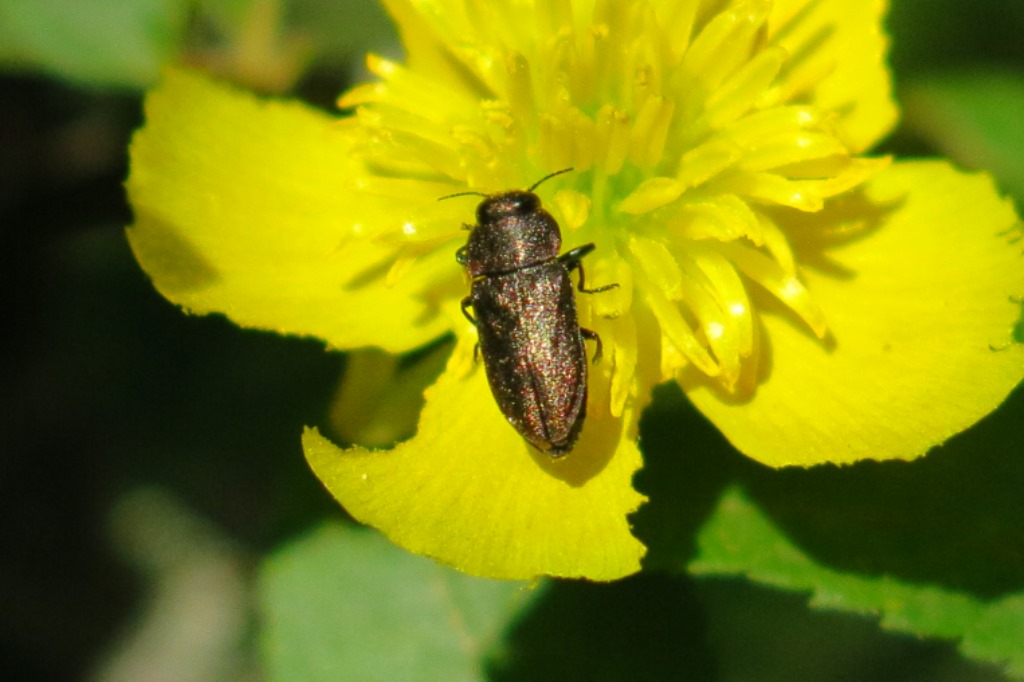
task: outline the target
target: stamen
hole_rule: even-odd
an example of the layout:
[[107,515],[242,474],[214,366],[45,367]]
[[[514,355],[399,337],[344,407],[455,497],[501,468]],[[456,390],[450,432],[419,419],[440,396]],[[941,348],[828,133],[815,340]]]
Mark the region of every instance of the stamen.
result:
[[738,357],[743,359],[748,358],[753,354],[755,337],[752,311],[746,287],[732,264],[711,245],[693,244],[690,249],[692,260],[707,278],[723,310],[729,317],[729,327],[733,336]]
[[[665,345],[670,345],[681,354],[681,358],[694,365],[708,377],[718,377],[722,370],[701,343],[697,339],[689,325],[683,317],[677,305],[666,298],[659,288],[648,282],[642,287],[645,301],[658,321],[664,338],[669,344],[663,343],[663,354]],[[673,376],[676,371],[682,368],[684,364],[677,364],[667,376]]]
[[813,188],[798,181],[791,181],[778,175],[763,173],[741,173],[725,179],[720,183],[716,180],[711,183],[718,191],[731,192],[749,197],[755,201],[791,207],[806,212],[820,211],[824,204],[819,193],[813,192]]
[[744,170],[753,172],[769,170],[808,161],[833,157],[847,158],[848,150],[832,135],[802,131],[797,131],[780,135],[765,139],[748,151],[740,165]]
[[510,113],[516,118],[527,128],[532,127],[536,121],[537,109],[534,97],[530,66],[525,56],[517,52],[511,52],[506,56],[507,88],[506,95]]
[[785,51],[778,47],[771,47],[764,50],[743,66],[718,90],[711,94],[705,108],[705,114],[709,124],[714,129],[719,129],[733,122],[745,114],[764,97],[767,90],[779,72],[785,60]]
[[743,274],[764,288],[797,314],[819,338],[823,338],[827,330],[827,324],[824,314],[814,301],[805,287],[796,277],[785,272],[781,266],[762,253],[738,243],[720,244],[719,249],[728,257]]
[[596,158],[603,159],[603,170],[606,175],[613,175],[619,172],[629,152],[630,146],[630,123],[628,114],[609,105],[605,105],[599,112],[596,129],[596,137],[598,141],[603,143],[598,146],[599,154]]
[[642,281],[641,288],[647,304],[656,317],[664,335],[683,355],[688,361],[710,377],[717,377],[722,372],[715,360],[704,346],[699,342],[674,301],[683,298],[685,293],[682,286],[682,274],[678,264],[665,246],[651,240],[635,239],[630,241],[630,250],[636,260],[635,275]]
[[680,259],[680,266],[685,275],[682,279],[682,295],[686,305],[696,319],[699,328],[704,332],[704,336],[721,370],[720,378],[727,387],[732,387],[739,375],[741,366],[737,339],[728,314],[718,298],[717,293],[709,280],[697,266],[686,257]]
[[784,272],[791,276],[796,276],[796,268],[794,256],[789,244],[789,240],[774,221],[759,212],[758,216],[764,240],[764,244],[768,251]]
[[[664,137],[671,114],[671,104],[659,96],[652,96],[647,98],[636,117],[631,136],[629,158],[634,164],[643,168],[648,168],[654,166],[651,162],[652,148],[660,139],[662,148],[664,144]],[[665,120],[668,112],[669,119]]]
[[686,188],[698,186],[727,169],[734,164],[742,157],[742,153],[738,146],[729,139],[717,138],[692,149],[683,156],[676,176]]
[[754,38],[767,17],[772,4],[767,0],[752,0],[739,8],[719,14],[701,31],[684,58],[684,70],[696,76],[709,93],[717,90],[725,79],[748,60],[754,47]]
[[653,177],[644,181],[618,204],[617,210],[622,213],[629,214],[640,214],[649,212],[675,201],[686,190],[686,185],[674,179],[665,177]]
[[611,344],[611,353],[613,366],[611,378],[609,401],[609,410],[612,415],[617,417],[622,415],[627,401],[632,394],[638,357],[638,337],[635,318],[629,316],[625,316],[609,321]]
[[663,242],[638,236],[630,239],[629,246],[631,252],[647,278],[650,284],[657,287],[670,300],[675,301],[680,300],[682,293],[682,273],[675,258]]
[[680,0],[675,2],[672,13],[666,21],[664,30],[665,34],[673,38],[669,43],[672,50],[673,63],[678,63],[689,48],[692,32],[698,9],[701,4],[700,0]]
[[822,113],[812,106],[791,106],[777,107],[755,113],[740,119],[722,133],[742,148],[749,148],[760,140],[795,130],[823,129]]
[[761,245],[764,240],[760,222],[748,203],[731,194],[722,194],[703,201],[697,200],[687,202],[681,207],[677,219],[669,223],[669,227],[679,238],[687,240],[713,240],[727,242],[746,238],[756,245]]
[[572,153],[572,167],[577,171],[582,173],[588,170],[594,165],[595,141],[594,122],[580,110],[576,108],[572,108],[565,114],[570,132],[570,138],[573,144]]

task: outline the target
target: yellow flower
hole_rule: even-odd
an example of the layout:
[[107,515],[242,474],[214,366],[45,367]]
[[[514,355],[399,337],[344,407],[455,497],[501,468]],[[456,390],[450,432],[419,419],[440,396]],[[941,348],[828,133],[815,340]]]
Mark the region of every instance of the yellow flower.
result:
[[[649,1],[583,0],[386,0],[408,50],[405,63],[369,58],[376,80],[347,92],[339,103],[356,115],[336,120],[294,103],[268,102],[174,71],[147,101],[147,124],[133,143],[129,191],[137,216],[128,236],[139,261],[165,296],[195,313],[222,312],[241,325],[317,337],[338,349],[377,347],[400,354],[452,332],[458,341],[444,373],[427,393],[416,436],[388,451],[337,447],[312,429],[302,438],[308,459],[320,479],[353,516],[380,529],[398,544],[475,574],[511,578],[551,575],[611,579],[638,571],[645,547],[631,534],[627,516],[644,501],[630,483],[642,460],[636,440],[638,418],[657,382],[677,381],[692,401],[742,452],[770,466],[916,457],[994,410],[1024,374],[1024,347],[1010,337],[1024,280],[1017,216],[984,176],[960,174],[942,162],[895,163],[863,156],[894,124],[881,21],[885,3],[848,0]],[[526,187],[551,171],[574,168],[536,190],[561,224],[564,248],[596,243],[585,264],[591,286],[615,282],[620,288],[578,299],[582,323],[603,339],[604,358],[591,372],[587,422],[575,451],[557,461],[531,448],[504,420],[472,355],[477,334],[459,309],[469,285],[455,258],[477,199],[436,199],[462,190],[493,192]]]

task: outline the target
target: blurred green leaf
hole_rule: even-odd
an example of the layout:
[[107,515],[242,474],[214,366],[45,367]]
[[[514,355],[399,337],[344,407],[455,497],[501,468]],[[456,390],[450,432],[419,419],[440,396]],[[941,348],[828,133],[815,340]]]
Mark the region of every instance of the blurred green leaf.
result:
[[1013,339],[1018,343],[1024,343],[1024,301],[1020,301],[1020,316],[1013,329]]
[[273,681],[358,680],[362,682],[436,680],[454,681],[483,679],[485,656],[522,602],[532,595],[522,584],[469,577],[399,549],[373,531],[334,523],[324,525],[305,538],[281,550],[264,564],[261,577],[260,597],[265,623],[262,640],[267,678]]
[[[244,23],[252,11],[254,6],[261,0],[195,0],[195,4],[204,18],[218,22],[226,26],[238,26]],[[288,0],[269,0],[286,8],[293,3]]]
[[1024,4],[1017,0],[926,0],[891,0],[885,25],[892,38],[890,60],[900,81],[910,74],[929,73],[969,63],[1019,63],[1022,55],[1020,37],[1024,22]]
[[318,0],[291,0],[289,15],[298,27],[312,34],[321,52],[331,61],[354,59],[361,64],[364,53],[370,51],[396,57],[401,53],[395,27],[380,1],[360,0],[333,0],[329,3]]
[[1020,199],[1024,197],[1024,73],[977,70],[946,73],[913,82],[907,86],[902,94],[905,114],[905,124],[911,133],[920,136],[962,166],[991,171],[1004,188]]
[[622,680],[721,680],[717,674],[718,662],[705,628],[706,614],[696,594],[694,581],[688,576],[641,573],[613,583],[590,583],[585,581],[547,580],[538,588],[536,597],[524,608],[504,636],[500,655],[492,657],[487,676],[493,682],[563,682],[577,680],[612,682]]
[[837,571],[820,564],[805,554],[784,534],[736,487],[725,492],[718,507],[699,534],[697,555],[689,565],[690,572],[700,575],[740,575],[756,582],[784,589],[812,592],[811,605],[818,608],[878,616],[883,628],[919,636],[959,639],[961,652],[966,656],[1007,666],[1011,674],[1024,677],[1024,592],[986,602],[965,593],[934,586],[909,583],[887,575],[875,576]]
[[63,79],[94,85],[139,88],[155,80],[164,61],[176,49],[184,24],[187,6],[184,0],[132,0],[128,2],[111,2],[107,0],[4,0],[0,5],[0,64],[9,69],[38,70]]

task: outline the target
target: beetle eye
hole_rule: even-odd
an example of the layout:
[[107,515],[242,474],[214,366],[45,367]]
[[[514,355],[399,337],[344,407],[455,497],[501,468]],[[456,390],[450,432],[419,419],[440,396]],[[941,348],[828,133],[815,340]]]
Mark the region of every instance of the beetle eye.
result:
[[532,194],[526,194],[516,199],[515,205],[515,212],[520,215],[524,215],[532,213],[538,209],[538,201],[536,196]]

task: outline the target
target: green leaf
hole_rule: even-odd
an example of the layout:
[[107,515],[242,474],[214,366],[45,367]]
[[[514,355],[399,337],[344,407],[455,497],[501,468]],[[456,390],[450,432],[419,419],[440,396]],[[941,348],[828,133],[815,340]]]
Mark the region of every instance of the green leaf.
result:
[[261,637],[267,680],[304,682],[358,680],[362,682],[436,680],[454,681],[483,679],[485,658],[510,618],[531,593],[522,584],[469,577],[395,547],[374,531],[330,522],[266,560],[261,573],[260,598],[265,624]]
[[186,5],[183,0],[132,0],[125,2],[111,2],[107,0],[4,0],[0,5],[0,64],[8,68],[40,70],[54,76],[91,85],[141,88],[155,80],[164,61],[176,48],[184,24]]
[[696,575],[739,575],[759,583],[795,591],[810,591],[812,607],[877,616],[883,628],[921,636],[960,640],[960,650],[966,657],[1006,665],[1011,674],[1024,677],[1024,593],[1013,594],[991,601],[984,601],[966,593],[929,585],[915,584],[884,575],[879,577],[839,571],[826,567],[804,553],[783,533],[736,487],[724,493],[717,508],[698,535],[696,556],[687,567]]
[[928,142],[958,163],[968,168],[991,171],[1004,188],[1019,198],[1024,198],[1024,127],[1021,123],[1024,106],[1024,76],[1016,72],[1000,72],[989,69],[948,73],[913,82],[905,88],[903,95],[905,124],[911,132],[925,138]]

